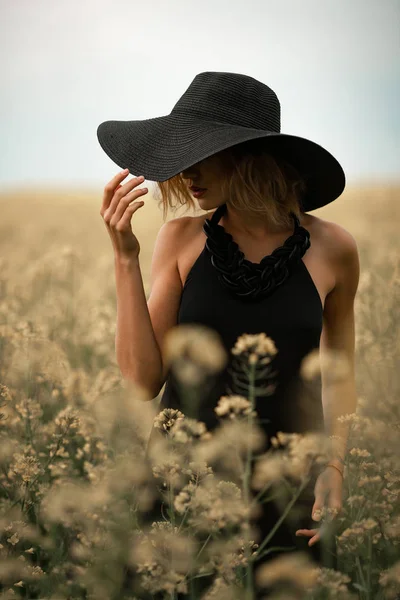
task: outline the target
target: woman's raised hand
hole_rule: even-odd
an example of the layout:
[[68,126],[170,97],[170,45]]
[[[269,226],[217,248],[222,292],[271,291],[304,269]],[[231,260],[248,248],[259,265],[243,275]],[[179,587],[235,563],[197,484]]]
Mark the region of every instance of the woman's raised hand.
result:
[[144,204],[144,200],[136,200],[148,192],[148,188],[142,188],[134,189],[144,181],[143,177],[135,177],[123,185],[121,182],[126,178],[129,173],[128,168],[118,174],[105,186],[100,214],[103,218],[112,242],[113,248],[116,256],[124,258],[138,257],[140,250],[140,245],[138,240],[132,231],[131,220],[133,213]]

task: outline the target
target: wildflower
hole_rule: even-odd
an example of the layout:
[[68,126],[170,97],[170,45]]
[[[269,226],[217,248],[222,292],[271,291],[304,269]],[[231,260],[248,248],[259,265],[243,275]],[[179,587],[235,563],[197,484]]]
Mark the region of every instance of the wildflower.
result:
[[70,430],[78,430],[81,423],[80,415],[78,411],[71,407],[66,407],[60,411],[54,420],[55,425],[61,429]]
[[386,524],[385,528],[385,532],[387,536],[392,538],[396,538],[400,537],[400,517],[398,514],[392,521]]
[[251,414],[255,417],[257,416],[257,412],[251,409],[251,404],[248,399],[242,396],[238,395],[233,395],[231,396],[222,396],[219,400],[217,405],[215,409],[216,414],[221,417],[226,417],[230,419],[235,419],[239,417],[247,417]]
[[193,482],[189,482],[179,493],[174,500],[174,505],[175,509],[178,513],[183,514],[190,504],[191,499],[197,486]]
[[382,479],[380,475],[375,475],[377,476],[373,476],[369,477],[367,476],[359,478],[358,483],[357,482],[358,487],[362,487],[370,483],[378,483],[382,481]]
[[183,419],[176,419],[170,430],[170,438],[176,442],[183,444],[192,443],[193,441],[211,439],[211,434],[207,430],[205,423],[191,418],[186,417]]
[[182,471],[182,460],[179,459],[179,455],[171,451],[163,456],[158,457],[157,464],[153,464],[152,470],[154,477],[161,480],[163,487],[169,486],[174,489],[181,488],[184,483],[184,477]]
[[176,409],[168,408],[164,408],[154,419],[154,427],[155,427],[164,431],[170,431],[171,427],[176,423],[177,419],[182,419],[186,416],[180,411]]
[[200,383],[205,376],[217,373],[225,367],[227,360],[227,355],[220,338],[217,332],[205,326],[189,324],[180,324],[169,331],[165,337],[162,351],[164,360],[167,365],[171,365],[177,378],[186,383],[192,383],[196,384]]
[[319,348],[315,349],[305,356],[301,364],[300,370],[300,374],[303,379],[308,381],[312,380],[320,375],[321,368],[320,363]]
[[396,600],[400,592],[400,561],[396,561],[390,568],[383,571],[380,575],[379,580],[379,584],[384,588],[385,594],[385,598],[392,600]]
[[45,573],[40,566],[29,565],[30,577],[34,579],[38,579],[44,577],[45,575]]
[[331,521],[336,517],[338,513],[338,509],[336,508],[324,506],[320,509],[316,509],[313,514],[313,520],[320,522],[323,521],[327,521],[327,522]]
[[68,527],[75,526],[80,520],[84,511],[92,511],[96,505],[103,504],[109,500],[109,494],[107,490],[99,487],[94,491],[93,486],[88,484],[83,485],[75,483],[71,481],[66,481],[50,488],[42,502],[42,508],[44,517],[51,522],[58,522]]
[[17,453],[13,455],[14,461],[10,468],[8,476],[12,479],[16,474],[20,477],[22,481],[26,483],[30,482],[38,475],[44,473],[44,470],[36,458],[32,456],[26,456],[20,453]]
[[274,559],[271,562],[263,564],[256,569],[255,576],[258,585],[263,586],[271,586],[283,580],[289,582],[295,586],[303,589],[307,589],[315,584],[318,574],[318,570],[314,565],[310,558],[302,551],[297,553],[287,553]]
[[14,533],[11,537],[7,539],[7,542],[13,545],[14,547],[20,540],[18,536],[17,533]]
[[254,489],[259,490],[269,483],[278,481],[285,476],[286,461],[281,454],[275,454],[270,456],[265,455],[258,460],[255,466],[252,482],[252,486]]
[[[373,519],[369,518],[353,522],[350,527],[346,528],[338,538],[338,542],[341,546],[345,547],[347,552],[358,552],[360,547],[362,547],[366,542],[366,536],[370,536],[370,531],[378,527],[378,523]],[[375,539],[374,543],[377,543],[381,536],[380,532],[374,532],[373,535]]]
[[238,338],[232,351],[232,354],[236,355],[247,354],[251,357],[251,361],[255,361],[255,357],[257,357],[265,360],[264,364],[268,364],[273,356],[277,354],[277,349],[273,340],[264,333],[257,334],[243,334]]
[[182,472],[190,477],[191,480],[198,483],[208,476],[213,473],[212,467],[207,465],[205,461],[190,461],[187,467],[182,467]]
[[11,401],[11,394],[10,389],[6,386],[2,384],[0,384],[0,400],[1,402],[5,402],[7,403]]
[[0,439],[0,463],[9,462],[16,453],[17,449],[21,447],[17,440],[13,439],[8,439],[2,438],[4,439]]
[[331,441],[322,433],[310,432],[305,434],[289,433],[278,431],[276,435],[271,438],[271,445],[276,448],[279,446],[286,446],[285,451],[281,450],[278,452],[268,452],[257,461],[253,479],[253,484],[256,489],[261,489],[264,485],[285,477],[291,477],[297,480],[301,480],[308,476],[311,468],[313,464],[325,463],[331,450]]
[[208,552],[211,561],[219,573],[223,573],[226,579],[235,580],[235,576],[234,569],[241,566],[244,567],[248,565],[250,557],[254,555],[259,545],[253,540],[246,540],[243,535],[239,534],[227,540],[222,540],[216,539],[208,546]]
[[[232,358],[228,371],[232,376],[233,383],[231,393],[239,394],[246,397],[251,389],[252,398],[263,397],[272,395],[276,389],[277,385],[275,377],[278,373],[274,370],[272,361],[277,352],[274,341],[263,333],[259,334],[245,334],[237,338],[236,344],[231,350]],[[252,366],[251,370],[248,365]]]
[[19,334],[23,336],[19,344],[15,348],[12,357],[12,381],[16,382],[21,375],[28,369],[34,372],[40,373],[46,379],[61,385],[64,378],[68,375],[70,368],[68,356],[58,343],[44,337],[40,338],[38,332],[35,331],[35,326],[22,322]]
[[40,403],[32,398],[23,398],[20,402],[16,403],[15,407],[17,412],[24,418],[31,420],[38,419],[43,415],[43,411]]
[[350,506],[355,507],[361,506],[363,505],[365,501],[365,497],[362,495],[352,495],[347,498],[347,502]]
[[326,350],[322,353],[319,348],[313,350],[303,358],[300,368],[300,375],[306,380],[310,381],[322,374],[324,380],[331,382],[335,382],[343,380],[349,375],[351,367],[350,363],[344,352],[330,350]]
[[351,579],[348,575],[336,570],[324,567],[318,567],[316,579],[314,585],[306,591],[310,592],[318,592],[322,591],[327,592],[326,597],[333,598],[345,598],[349,600],[353,599],[356,600],[356,596],[349,594],[347,583],[350,583]]
[[206,594],[203,596],[202,600],[234,600],[238,599],[243,598],[243,595],[240,595],[240,591],[235,584],[227,583],[223,576],[216,576],[211,585],[207,590]]
[[257,451],[261,450],[265,445],[266,439],[266,435],[262,429],[256,424],[251,425],[246,421],[228,420],[214,431],[212,437],[201,442],[196,448],[196,457],[210,465],[218,464],[219,469],[225,470],[233,475],[237,475],[241,468],[241,462],[247,454],[248,450]]
[[373,528],[378,526],[378,524],[374,519],[370,518],[366,519],[362,522],[364,529],[369,530]]
[[352,456],[365,457],[369,457],[372,455],[366,449],[356,448],[352,448],[349,452]]
[[178,528],[167,522],[153,522],[150,531],[141,532],[135,536],[132,544],[129,561],[141,575],[141,586],[152,594],[163,592],[168,594],[179,593],[187,593],[187,585],[186,572],[192,567],[197,546],[194,540],[178,532]]
[[244,520],[248,517],[248,510],[244,504],[240,488],[232,482],[222,480],[215,484],[215,477],[207,479],[193,491],[190,502],[190,515],[187,522],[198,531],[215,532],[236,526],[240,526]]

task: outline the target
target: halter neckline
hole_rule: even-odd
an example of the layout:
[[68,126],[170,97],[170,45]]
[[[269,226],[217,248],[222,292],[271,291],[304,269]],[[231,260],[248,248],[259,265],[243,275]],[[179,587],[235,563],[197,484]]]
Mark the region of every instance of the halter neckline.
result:
[[310,235],[307,229],[300,225],[298,217],[292,212],[290,213],[294,223],[294,231],[285,241],[282,245],[275,249],[271,254],[264,256],[259,263],[254,263],[246,259],[243,253],[231,235],[218,223],[227,209],[226,204],[221,204],[210,219],[205,219],[203,230],[207,237],[206,246],[211,255],[211,263],[218,272],[218,277],[221,283],[236,295],[244,299],[256,299],[268,296],[287,279],[293,266],[300,260],[310,246]]

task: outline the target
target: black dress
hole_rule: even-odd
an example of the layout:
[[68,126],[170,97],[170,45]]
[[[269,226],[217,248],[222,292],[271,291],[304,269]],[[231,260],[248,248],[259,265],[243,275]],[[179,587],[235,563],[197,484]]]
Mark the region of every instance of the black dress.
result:
[[[227,389],[235,392],[229,369],[232,359],[231,351],[238,337],[244,333],[255,334],[263,332],[274,340],[278,352],[273,360],[276,388],[274,394],[256,398],[256,409],[259,418],[263,420],[267,441],[266,449],[270,447],[269,438],[278,431],[291,432],[324,431],[324,425],[321,389],[304,403],[306,392],[299,370],[302,359],[314,349],[319,348],[323,319],[323,308],[318,291],[302,258],[292,261],[286,280],[265,297],[252,300],[242,298],[221,283],[220,273],[212,262],[212,253],[208,248],[209,238],[190,271],[183,288],[178,315],[178,324],[193,323],[205,325],[217,331],[230,358],[227,366],[219,376],[201,406],[200,413],[191,415],[187,407],[183,410],[178,388],[171,373],[169,373],[160,403],[160,412],[164,407],[181,409],[186,415],[201,419],[211,431],[219,423],[214,409],[221,395],[227,395]],[[270,546],[299,548],[309,553],[315,561],[322,565],[336,568],[336,556],[333,538],[330,542],[331,551],[322,553],[320,543],[308,548],[309,537],[295,537],[295,530],[301,528],[314,528],[317,524],[311,518],[311,511],[314,500],[313,489],[315,478],[299,499],[307,514],[295,526],[289,525],[284,521],[270,542]],[[256,524],[260,531],[262,541],[279,517],[273,503],[263,504],[263,514]],[[277,556],[280,552],[273,552],[261,558],[259,562],[266,562]],[[220,225],[225,241],[234,239]],[[222,209],[213,215],[215,225],[223,213]],[[154,434],[153,429],[149,442]]]

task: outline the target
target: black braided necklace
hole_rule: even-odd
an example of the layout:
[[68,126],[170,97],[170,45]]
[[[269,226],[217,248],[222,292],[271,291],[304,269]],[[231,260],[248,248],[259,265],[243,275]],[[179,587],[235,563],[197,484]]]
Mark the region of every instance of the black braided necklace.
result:
[[206,246],[211,255],[211,263],[218,272],[219,281],[232,292],[243,299],[256,300],[270,295],[279,286],[289,277],[291,267],[299,261],[311,245],[309,231],[301,226],[298,217],[292,212],[290,213],[294,222],[294,233],[286,239],[283,245],[277,248],[269,255],[264,256],[259,264],[248,261],[233,238],[218,222],[227,209],[226,204],[221,204],[210,219],[205,219],[203,230],[207,237]]

